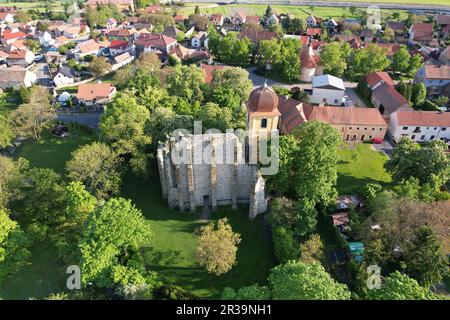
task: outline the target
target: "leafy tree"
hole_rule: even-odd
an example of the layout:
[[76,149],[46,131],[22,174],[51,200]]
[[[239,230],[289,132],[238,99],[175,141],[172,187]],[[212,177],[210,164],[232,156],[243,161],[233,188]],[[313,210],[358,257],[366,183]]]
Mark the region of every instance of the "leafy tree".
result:
[[370,44],[367,48],[358,50],[354,50],[350,56],[347,63],[348,67],[347,73],[350,78],[355,79],[359,79],[364,76],[370,73],[385,70],[389,66],[390,62],[386,55],[386,49],[378,46],[375,44]]
[[185,98],[189,103],[193,103],[196,101],[202,102],[203,100],[202,84],[204,83],[204,75],[201,69],[194,65],[187,66],[179,66],[172,69],[172,71],[167,78],[167,89],[169,94]]
[[298,244],[295,239],[293,234],[290,230],[283,227],[277,227],[272,230],[272,238],[274,249],[275,255],[279,263],[285,263],[291,260],[297,259],[299,255],[299,251]]
[[406,267],[407,273],[418,281],[418,283],[426,287],[437,284],[441,281],[443,277],[448,271],[448,260],[436,236],[431,228],[427,227],[421,227],[415,232],[414,236],[405,256]]
[[200,228],[200,236],[196,256],[197,260],[201,266],[206,268],[208,272],[218,276],[227,272],[236,264],[237,245],[240,243],[241,239],[239,234],[232,231],[232,229],[228,222],[227,218],[217,220],[217,225],[211,224],[204,226]]
[[221,299],[226,300],[268,300],[270,296],[269,290],[266,286],[262,286],[255,284],[250,286],[241,288],[237,290],[235,290],[229,287],[225,288],[222,294]]
[[99,127],[102,138],[109,142],[114,150],[120,155],[127,156],[131,156],[130,165],[134,173],[145,176],[148,175],[149,167],[148,169],[150,156],[147,150],[151,143],[151,137],[145,133],[145,126],[150,117],[150,113],[146,107],[139,104],[135,96],[130,91],[125,91],[116,96],[113,102],[108,107],[104,114],[102,115]]
[[111,69],[111,65],[107,60],[105,57],[99,57],[95,56],[91,62],[89,64],[89,69],[94,76],[98,78],[99,77],[103,76],[108,73]]
[[315,208],[315,202],[308,198],[304,198],[296,202],[297,221],[296,223],[297,225],[295,230],[297,234],[302,237],[306,237],[314,231],[317,224],[317,211]]
[[15,137],[14,129],[12,124],[9,118],[6,116],[0,114],[0,148],[5,148],[11,145],[12,142]]
[[266,65],[272,66],[272,70],[280,75],[289,82],[297,81],[300,77],[300,59],[298,53],[300,49],[300,43],[291,39],[283,39],[279,41],[275,38],[270,40],[264,40],[260,42],[259,51],[260,57],[260,61]]
[[306,264],[317,263],[321,263],[324,259],[325,255],[324,253],[324,249],[322,241],[318,234],[313,234],[310,239],[301,244],[301,252],[300,261]]
[[277,174],[268,177],[267,182],[268,189],[279,194],[293,194],[294,184],[294,177],[295,173],[293,170],[296,157],[299,147],[299,142],[294,136],[290,135],[284,135],[279,137],[279,144],[278,153],[279,169]]
[[392,176],[394,182],[399,183],[412,177],[418,178],[421,184],[429,184],[433,187],[439,187],[445,184],[450,178],[450,160],[445,153],[446,145],[441,141],[433,141],[421,147],[421,146],[407,138],[402,138],[395,149],[391,158],[385,164],[385,168]]
[[346,56],[347,50],[343,50],[343,47],[350,45],[344,41],[344,43],[336,42],[332,42],[323,48],[321,55],[321,62],[324,68],[324,72],[331,74],[338,77],[342,77],[347,68],[347,62],[348,56]]
[[427,94],[426,89],[424,83],[417,83],[412,86],[412,95],[411,100],[415,108],[418,108],[423,105],[426,99]]
[[445,297],[434,294],[428,289],[419,285],[417,281],[397,271],[384,278],[383,286],[379,289],[373,289],[368,291],[367,298],[371,300],[437,300],[444,299]]
[[347,300],[351,297],[346,285],[335,282],[319,263],[306,264],[296,261],[291,261],[285,264],[277,266],[272,269],[268,279],[273,299],[288,300]]
[[252,46],[250,41],[246,36],[242,39],[238,39],[237,35],[233,32],[229,32],[223,39],[219,39],[217,36],[212,38],[213,41],[209,44],[213,53],[215,54],[217,59],[222,62],[228,65],[239,66],[247,66],[250,61],[250,57],[252,50]]
[[25,159],[21,158],[14,162],[11,158],[0,155],[0,208],[5,207],[10,203],[22,197],[21,190],[23,186],[24,181],[24,177],[23,172],[28,168],[28,163]]
[[409,64],[408,76],[410,77],[414,77],[418,71],[422,66],[423,62],[423,59],[421,55],[419,54],[414,54],[416,55],[412,55],[410,59]]
[[227,108],[222,108],[218,106],[218,105],[214,103],[208,102],[199,111],[196,115],[196,119],[202,121],[203,130],[212,129],[218,129],[222,132],[224,132],[228,129],[234,127],[233,122],[231,110]]
[[[449,100],[450,99],[446,96],[442,95],[443,96],[439,96],[434,102],[440,107],[443,107],[448,104]],[[1,124],[1,119],[0,122]],[[1,138],[0,140],[1,142]],[[1,143],[0,145],[1,147]]]
[[203,31],[207,30],[208,26],[208,22],[209,22],[207,17],[203,15],[199,14],[192,14],[194,15],[190,15],[188,18],[191,24],[194,25],[196,30],[199,31]]
[[200,10],[199,6],[195,6],[194,14],[195,13],[196,14],[200,14]]
[[82,282],[84,286],[91,282],[100,287],[110,287],[117,285],[122,288],[129,284],[141,285],[145,283],[151,286],[155,284],[154,274],[150,274],[146,272],[138,252],[140,245],[148,242],[148,237],[152,235],[149,226],[139,210],[135,208],[131,201],[120,198],[108,200],[104,205],[98,207],[89,217],[82,235],[82,240],[79,246],[81,255]]
[[389,42],[393,41],[395,38],[395,32],[390,28],[388,27],[384,30],[382,38],[386,41]]
[[272,16],[273,12],[273,11],[270,5],[268,5],[265,11],[265,17],[268,18],[271,16]]
[[64,222],[65,218],[63,213],[66,205],[65,184],[61,176],[57,173],[50,169],[44,168],[32,168],[25,172],[26,182],[23,188],[23,192],[24,196],[21,200],[24,214],[23,220],[27,227],[27,234],[32,234],[34,238],[40,240],[44,239],[49,229],[52,229]]
[[239,68],[226,68],[222,69],[214,70],[213,79],[209,85],[210,93],[213,97],[216,90],[223,89],[229,89],[238,96],[240,103],[247,101],[250,93],[253,87],[252,83],[249,79],[249,73],[245,69]]
[[14,20],[17,22],[27,23],[32,20],[31,19],[28,13],[24,11],[18,11],[14,13]]
[[117,194],[120,188],[121,178],[119,167],[121,161],[117,154],[106,145],[96,142],[80,147],[72,153],[72,158],[66,164],[66,169],[68,177],[74,181],[81,181],[89,192],[99,199],[104,199],[111,195]]
[[36,86],[31,89],[27,102],[19,106],[16,110],[12,112],[11,116],[14,126],[14,128],[17,134],[37,140],[41,137],[42,130],[48,127],[53,119],[56,117],[56,112],[50,103],[51,99],[49,94],[46,88],[40,86]]
[[394,54],[392,58],[392,64],[391,66],[394,71],[395,72],[399,72],[403,74],[407,74],[409,72],[411,55],[410,54],[406,47],[407,46],[401,45],[398,51],[394,53]]
[[5,276],[20,269],[26,263],[30,256],[28,249],[29,242],[25,234],[21,229],[17,222],[10,219],[6,210],[0,207],[0,285]]
[[295,154],[296,161],[295,176],[295,190],[300,199],[308,199],[313,202],[325,204],[335,200],[336,192],[337,170],[336,172],[337,149],[341,142],[341,138],[338,132],[333,128],[327,124],[315,121],[310,121],[298,128],[293,134],[299,139],[298,150]]

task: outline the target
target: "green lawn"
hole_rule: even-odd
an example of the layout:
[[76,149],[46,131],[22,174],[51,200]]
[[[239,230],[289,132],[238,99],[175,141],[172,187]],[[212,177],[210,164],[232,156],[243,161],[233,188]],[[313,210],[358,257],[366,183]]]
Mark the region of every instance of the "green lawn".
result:
[[[211,276],[196,263],[195,256],[197,237],[193,231],[203,223],[199,219],[199,214],[168,209],[167,204],[161,197],[159,178],[157,174],[150,181],[145,182],[130,175],[124,176],[122,196],[131,199],[147,218],[154,234],[150,247],[145,248],[144,253],[149,269],[157,271],[165,282],[176,284],[193,291],[196,295],[206,298],[217,298],[226,286],[237,288],[256,283],[265,283],[269,271],[275,264],[270,237],[260,218],[250,222],[246,208],[235,211],[225,207],[212,215],[212,220],[227,216],[233,229],[241,234],[242,241],[239,246],[237,265],[228,273],[219,277]],[[29,297],[42,298],[62,290],[65,286],[65,267],[58,264],[53,246],[48,241],[32,247],[32,262],[5,282],[0,290],[0,298],[25,299]],[[26,142],[15,156],[27,158],[32,166],[52,168],[63,174],[65,162],[70,158],[70,153],[79,146],[90,142],[94,138],[87,136],[81,136],[64,139],[57,139],[46,133],[38,143]]]
[[[203,3],[187,3],[184,8],[182,8],[180,12],[186,15],[194,13],[195,6],[199,5],[201,13],[206,14],[218,13],[229,16],[234,14],[239,11],[243,12],[247,15],[256,15],[263,16],[267,7],[267,4],[240,4],[222,5],[216,6],[210,3],[207,4]],[[314,15],[326,18],[330,17],[333,18],[340,18],[345,14],[346,18],[359,17],[359,15],[353,17],[348,8],[330,7],[314,7]],[[271,5],[274,11],[279,14],[288,12],[300,18],[306,18],[310,13],[310,8],[306,6],[290,5]],[[386,18],[394,12],[400,12],[401,18],[404,19],[408,16],[405,10],[386,10],[382,9],[382,18]]]
[[337,189],[340,194],[351,194],[360,193],[364,185],[370,182],[383,184],[387,184],[391,182],[391,177],[384,169],[383,165],[388,158],[384,153],[373,150],[371,144],[365,144],[361,143],[356,145],[356,149],[345,146],[338,152],[339,159],[338,162],[338,174]]

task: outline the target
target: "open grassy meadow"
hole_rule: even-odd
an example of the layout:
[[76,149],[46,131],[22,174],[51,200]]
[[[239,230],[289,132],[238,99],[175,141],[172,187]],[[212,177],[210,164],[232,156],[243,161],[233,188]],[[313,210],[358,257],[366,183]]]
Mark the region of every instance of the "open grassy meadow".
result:
[[391,182],[391,178],[382,165],[389,159],[384,153],[374,150],[371,144],[366,144],[360,143],[354,147],[352,146],[344,145],[338,153],[339,158],[338,163],[338,175],[337,188],[340,195],[361,193],[361,192],[365,184],[370,183],[378,183],[382,185],[385,185]]
[[[264,222],[260,217],[250,222],[246,206],[234,211],[226,207],[211,215],[211,220],[227,217],[234,231],[240,233],[242,239],[238,250],[237,265],[228,273],[219,277],[209,275],[196,261],[195,256],[197,241],[195,230],[205,222],[200,219],[200,214],[169,209],[166,202],[161,198],[159,179],[155,168],[155,176],[148,182],[128,174],[124,176],[121,196],[132,200],[148,220],[153,232],[150,245],[143,249],[147,267],[151,270],[157,271],[165,282],[179,285],[204,298],[218,298],[226,286],[237,288],[256,283],[265,284],[269,271],[275,264],[270,235]],[[46,298],[49,294],[64,291],[66,281],[65,266],[61,265],[57,259],[55,249],[49,240],[33,245],[31,261],[28,265],[2,283],[0,290],[0,299],[11,299]],[[31,166],[51,168],[60,173],[64,172],[65,163],[70,157],[71,152],[80,146],[92,142],[95,137],[82,134],[64,139],[55,138],[47,134],[38,142],[26,142],[15,156],[28,159]]]

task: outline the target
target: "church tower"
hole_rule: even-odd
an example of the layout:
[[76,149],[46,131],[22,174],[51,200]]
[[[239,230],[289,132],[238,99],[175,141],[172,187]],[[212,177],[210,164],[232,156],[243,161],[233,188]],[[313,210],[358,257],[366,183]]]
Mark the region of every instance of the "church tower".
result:
[[254,134],[258,135],[262,133],[268,133],[269,135],[272,130],[278,129],[278,123],[280,115],[278,108],[279,99],[276,93],[265,83],[264,85],[253,90],[250,95],[247,105],[247,129],[251,130]]

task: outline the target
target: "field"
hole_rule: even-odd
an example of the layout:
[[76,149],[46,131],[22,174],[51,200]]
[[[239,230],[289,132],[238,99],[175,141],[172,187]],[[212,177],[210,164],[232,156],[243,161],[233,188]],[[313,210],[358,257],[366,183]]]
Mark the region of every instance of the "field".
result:
[[[226,286],[237,288],[256,283],[264,284],[269,271],[275,264],[270,236],[262,219],[258,218],[249,222],[247,208],[234,211],[226,207],[211,215],[212,220],[227,216],[233,229],[241,234],[242,241],[239,246],[237,264],[229,273],[219,277],[211,276],[196,263],[195,256],[197,238],[194,232],[204,222],[199,219],[199,213],[180,212],[168,209],[166,202],[161,197],[158,174],[151,181],[145,182],[130,175],[124,176],[122,196],[132,200],[148,220],[153,231],[152,245],[144,250],[147,267],[158,272],[164,281],[179,285],[204,298],[217,298]],[[32,258],[30,264],[5,281],[0,288],[0,299],[11,299],[44,298],[50,294],[64,290],[66,277],[65,268],[58,263],[53,245],[48,241],[32,246]],[[46,135],[37,143],[28,142],[22,146],[17,155],[28,159],[32,166],[52,168],[63,174],[64,164],[69,158],[71,152],[79,146],[93,141],[92,137],[83,135],[66,139],[59,139]]]
[[388,159],[386,155],[381,152],[373,150],[371,144],[364,144],[360,143],[354,147],[344,146],[338,153],[339,158],[338,163],[338,176],[337,187],[339,194],[350,194],[361,193],[363,186],[370,182],[385,185],[391,182],[391,177],[384,169],[383,165]]
[[[240,11],[248,15],[256,15],[263,16],[267,7],[265,4],[242,4],[220,5],[200,3],[187,3],[183,9],[181,9],[181,13],[188,15],[194,13],[195,7],[197,4],[200,8],[201,13],[209,14],[216,13],[231,16]],[[340,18],[344,15],[348,18],[355,17],[350,12],[348,8],[328,7],[315,7],[313,13],[317,16],[327,18]],[[310,8],[306,6],[288,5],[271,5],[274,11],[279,14],[288,12],[300,18],[306,18],[311,12]],[[392,15],[393,12],[400,12],[401,18],[403,19],[407,17],[406,11],[398,10],[382,10],[382,18],[387,18]]]

